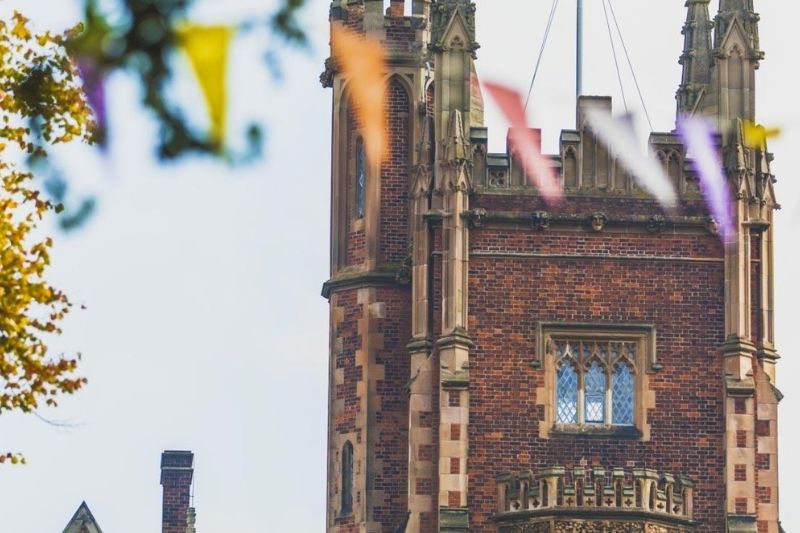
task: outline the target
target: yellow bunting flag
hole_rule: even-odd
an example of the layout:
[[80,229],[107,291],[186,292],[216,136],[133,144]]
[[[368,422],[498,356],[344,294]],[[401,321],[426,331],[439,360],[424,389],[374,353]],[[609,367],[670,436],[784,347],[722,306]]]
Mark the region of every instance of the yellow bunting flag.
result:
[[332,47],[334,59],[347,81],[347,93],[359,124],[364,141],[366,155],[371,164],[376,165],[384,158],[388,156],[388,148],[386,139],[387,119],[385,96],[382,77],[385,71],[385,50],[377,40],[359,35],[347,29],[336,22],[332,27]]
[[744,142],[747,147],[753,149],[760,149],[766,146],[766,143],[768,139],[776,137],[780,135],[781,131],[779,128],[774,128],[768,129],[762,126],[749,122],[745,122],[743,135],[744,137]]
[[211,126],[211,136],[213,141],[221,146],[225,137],[227,114],[227,65],[230,43],[233,37],[234,29],[228,26],[204,26],[188,24],[178,30],[181,45],[189,58],[198,79],[207,103]]

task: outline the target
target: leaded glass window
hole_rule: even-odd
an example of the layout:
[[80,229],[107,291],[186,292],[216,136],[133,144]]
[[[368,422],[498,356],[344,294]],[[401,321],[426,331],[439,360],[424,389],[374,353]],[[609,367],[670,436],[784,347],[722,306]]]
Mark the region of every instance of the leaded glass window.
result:
[[557,425],[636,426],[636,382],[637,356],[640,350],[640,339],[620,336],[616,337],[611,334],[605,340],[600,336],[594,338],[584,334],[583,336],[548,336],[547,349],[555,367],[555,396],[553,417]]
[[613,376],[612,391],[612,422],[614,425],[629,426],[634,424],[634,377],[630,367],[625,363],[618,364]]
[[360,219],[365,217],[365,202],[366,174],[365,153],[363,140],[360,136],[356,142],[356,192],[355,196],[356,208],[356,218]]
[[563,424],[576,424],[578,421],[578,375],[574,366],[571,362],[564,362],[561,366],[558,372],[557,387],[557,422]]
[[598,362],[594,360],[589,367],[585,375],[585,422],[591,424],[603,424],[605,421],[606,377],[603,366]]

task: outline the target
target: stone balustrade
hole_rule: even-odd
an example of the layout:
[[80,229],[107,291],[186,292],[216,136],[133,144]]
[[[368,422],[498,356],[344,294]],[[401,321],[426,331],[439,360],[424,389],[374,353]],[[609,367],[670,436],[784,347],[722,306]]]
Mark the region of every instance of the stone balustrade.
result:
[[651,513],[655,515],[691,520],[693,516],[693,483],[687,479],[669,474],[661,474],[649,469],[635,469],[628,471],[622,468],[579,468],[550,467],[541,469],[537,472],[524,472],[519,475],[503,474],[497,477],[498,511],[500,515],[551,509],[561,509],[594,512],[610,510]]

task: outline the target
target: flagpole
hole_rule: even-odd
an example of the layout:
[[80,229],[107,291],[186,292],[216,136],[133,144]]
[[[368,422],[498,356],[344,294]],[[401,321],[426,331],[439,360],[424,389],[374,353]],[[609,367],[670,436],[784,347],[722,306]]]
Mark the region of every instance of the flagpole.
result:
[[583,91],[583,0],[577,0],[577,13],[576,62],[576,101]]

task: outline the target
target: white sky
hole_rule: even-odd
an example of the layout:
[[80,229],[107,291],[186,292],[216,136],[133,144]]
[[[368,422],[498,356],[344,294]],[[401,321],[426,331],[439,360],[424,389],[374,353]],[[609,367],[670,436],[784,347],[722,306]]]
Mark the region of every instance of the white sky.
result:
[[[68,430],[51,427],[30,416],[6,414],[0,423],[0,449],[24,450],[31,464],[23,468],[3,468],[0,477],[0,530],[11,533],[50,533],[61,530],[84,498],[107,533],[141,533],[160,529],[159,456],[163,449],[192,449],[196,455],[196,503],[200,532],[321,531],[324,521],[327,385],[327,303],[318,295],[328,266],[330,95],[316,81],[326,54],[328,0],[311,0],[306,16],[314,42],[313,51],[286,55],[284,83],[275,85],[261,67],[262,44],[252,36],[237,42],[230,77],[232,132],[240,132],[244,117],[262,117],[269,128],[267,158],[254,166],[238,170],[203,159],[160,168],[150,157],[155,129],[137,105],[138,89],[122,76],[110,83],[113,146],[107,161],[89,151],[73,150],[58,154],[84,189],[99,193],[100,210],[85,230],[58,238],[52,278],[89,309],[70,318],[58,349],[82,352],[89,387],[45,416],[74,423]],[[800,110],[793,106],[798,79],[795,54],[785,42],[800,14],[796,3],[759,1],[762,47],[768,54],[758,75],[758,114],[762,123],[784,125],[784,136],[773,142],[779,199],[784,207],[778,218],[777,312],[780,386],[787,395],[782,405],[781,445],[782,515],[787,531],[800,527],[800,509],[789,505],[800,493],[791,476],[798,473],[798,430],[790,423],[800,404],[787,376],[800,375],[791,304],[800,300],[800,283],[794,275],[800,219],[800,184],[790,172],[800,167],[800,154],[790,148],[800,144]],[[682,1],[615,0],[615,5],[656,130],[672,130],[685,9]],[[478,0],[479,70],[483,78],[504,81],[526,91],[550,5],[546,0]],[[563,1],[537,83],[532,117],[544,130],[545,149],[556,149],[559,129],[574,126],[574,1]],[[585,93],[613,95],[618,110],[621,106],[600,2],[588,3]],[[77,0],[5,0],[0,6],[4,17],[14,8],[23,9],[41,29],[60,29],[79,20]],[[272,7],[272,0],[199,0],[194,18],[204,21],[244,21]],[[174,91],[202,121],[198,91],[187,77]],[[504,125],[488,101],[487,119],[494,151],[504,147]],[[626,77],[626,94],[632,109],[637,109],[633,83]]]

